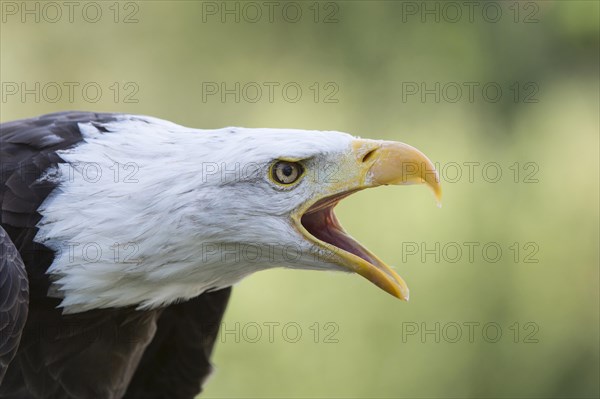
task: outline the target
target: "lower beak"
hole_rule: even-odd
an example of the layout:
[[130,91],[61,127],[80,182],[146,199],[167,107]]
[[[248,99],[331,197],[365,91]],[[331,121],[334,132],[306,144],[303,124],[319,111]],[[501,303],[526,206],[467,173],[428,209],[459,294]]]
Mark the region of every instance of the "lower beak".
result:
[[341,266],[359,274],[393,296],[408,301],[409,297],[409,289],[401,277],[390,267],[352,238],[342,228],[333,212],[335,205],[350,193],[367,188],[388,185],[426,184],[432,189],[439,205],[441,198],[441,188],[436,170],[433,164],[422,152],[411,146],[398,142],[357,139],[352,142],[352,150],[344,169],[355,169],[356,174],[348,170],[348,179],[328,188],[329,192],[303,212],[299,227],[308,238],[333,253],[332,260]]

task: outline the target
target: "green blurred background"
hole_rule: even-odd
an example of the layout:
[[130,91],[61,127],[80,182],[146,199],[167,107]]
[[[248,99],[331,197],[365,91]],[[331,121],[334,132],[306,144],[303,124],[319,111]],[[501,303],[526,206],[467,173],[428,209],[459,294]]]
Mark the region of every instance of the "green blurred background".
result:
[[[443,208],[437,209],[430,193],[423,186],[368,190],[343,201],[336,213],[349,232],[399,271],[411,288],[411,303],[398,302],[357,276],[281,270],[261,272],[236,286],[214,356],[217,371],[206,386],[205,397],[401,397],[405,398],[508,397],[598,397],[599,393],[599,3],[595,1],[562,1],[475,3],[472,16],[464,3],[364,1],[273,3],[272,21],[266,3],[167,1],[76,3],[71,23],[67,8],[58,1],[62,17],[42,3],[26,2],[35,14],[22,16],[24,3],[2,1],[0,78],[3,90],[0,117],[2,121],[73,109],[148,114],[202,129],[226,126],[281,127],[344,131],[365,137],[400,140],[418,147],[440,165],[444,193]],[[240,82],[240,101],[205,91],[224,82],[230,89]],[[439,81],[439,96],[411,94],[410,89],[435,88]],[[293,103],[294,92],[281,93],[285,84],[302,88],[302,96]],[[101,88],[102,94],[82,93],[83,85]],[[264,81],[277,83],[271,102]],[[64,82],[78,83],[70,99]],[[471,102],[465,81],[476,84]],[[23,83],[38,94],[20,95]],[[263,88],[262,96],[256,100],[255,84]],[[455,101],[457,86],[462,88],[462,97]],[[467,245],[475,246],[471,260]],[[495,87],[503,93],[496,102]]]

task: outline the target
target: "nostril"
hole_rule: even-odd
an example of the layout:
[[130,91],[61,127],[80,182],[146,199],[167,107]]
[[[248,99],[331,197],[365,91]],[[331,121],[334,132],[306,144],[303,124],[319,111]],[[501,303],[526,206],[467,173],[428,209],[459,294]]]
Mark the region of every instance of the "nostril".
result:
[[376,151],[376,149],[373,149],[368,152],[363,156],[362,161],[363,163],[368,161],[373,156]]

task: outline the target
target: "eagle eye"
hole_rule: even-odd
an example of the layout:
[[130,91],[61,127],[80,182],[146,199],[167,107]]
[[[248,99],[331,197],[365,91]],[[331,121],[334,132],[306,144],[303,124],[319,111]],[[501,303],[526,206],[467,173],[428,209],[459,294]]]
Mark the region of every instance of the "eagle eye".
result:
[[297,162],[283,161],[276,161],[271,168],[271,177],[273,181],[281,185],[289,185],[294,183],[298,181],[302,176],[304,172],[304,168],[301,164]]

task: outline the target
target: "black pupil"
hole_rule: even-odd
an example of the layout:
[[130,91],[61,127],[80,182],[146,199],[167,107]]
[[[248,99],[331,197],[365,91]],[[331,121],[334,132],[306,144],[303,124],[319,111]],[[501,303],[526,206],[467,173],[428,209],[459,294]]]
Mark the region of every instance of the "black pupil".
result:
[[287,177],[289,177],[293,172],[293,167],[288,164],[287,164],[283,166],[282,173]]

